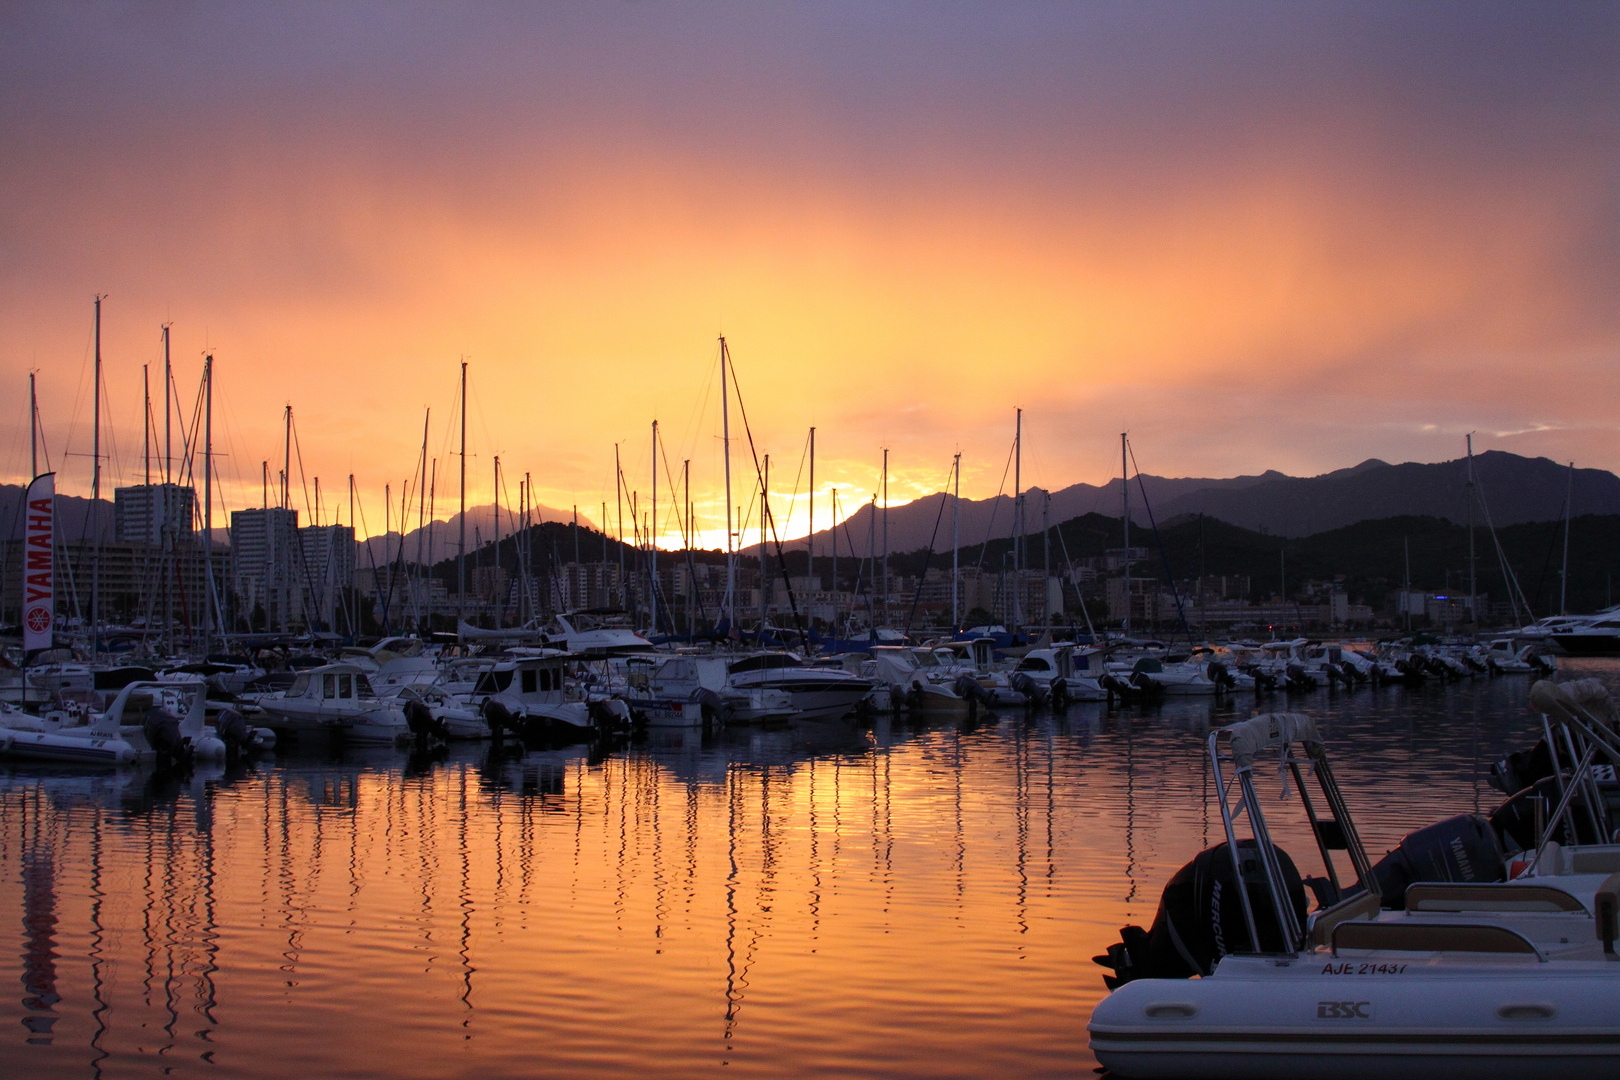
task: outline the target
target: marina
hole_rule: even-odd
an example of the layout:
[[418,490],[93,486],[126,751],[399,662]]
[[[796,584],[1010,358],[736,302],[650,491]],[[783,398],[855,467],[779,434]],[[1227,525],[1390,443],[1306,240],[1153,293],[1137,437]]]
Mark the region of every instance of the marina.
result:
[[[893,717],[726,730],[650,729],[644,741],[602,755],[583,747],[515,753],[467,742],[420,754],[391,748],[283,749],[253,764],[196,767],[182,778],[141,770],[5,765],[0,810],[1,958],[12,986],[7,1059],[15,1076],[126,1075],[158,1063],[177,1075],[279,1076],[292,1070],[401,1075],[689,1075],[726,1069],[751,1075],[1074,1076],[1093,1067],[1086,1025],[1107,990],[1093,957],[1129,923],[1149,924],[1168,876],[1221,837],[1205,743],[1212,730],[1254,713],[1254,706],[1209,697],[1130,707],[1075,703],[1062,710],[913,724]],[[1416,826],[1461,813],[1488,813],[1504,797],[1487,783],[1491,763],[1537,739],[1527,679],[1484,679],[1320,691],[1293,704],[1316,717],[1366,847],[1376,858]],[[1620,691],[1616,661],[1563,659],[1559,678],[1597,677]],[[1311,841],[1278,821],[1276,842],[1303,860]],[[1270,814],[1279,782],[1273,770],[1258,781]],[[388,1038],[351,1037],[384,1024]]]

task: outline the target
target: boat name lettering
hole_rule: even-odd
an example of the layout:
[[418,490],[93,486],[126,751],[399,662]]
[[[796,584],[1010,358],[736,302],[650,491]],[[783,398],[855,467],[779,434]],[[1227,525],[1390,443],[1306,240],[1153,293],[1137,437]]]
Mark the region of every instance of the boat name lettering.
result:
[[1338,963],[1327,963],[1320,973],[1324,975],[1398,975],[1404,973],[1407,964],[1373,963],[1354,964],[1350,962]]
[[1318,1001],[1317,1006],[1317,1019],[1371,1019],[1373,1011],[1371,1001]]

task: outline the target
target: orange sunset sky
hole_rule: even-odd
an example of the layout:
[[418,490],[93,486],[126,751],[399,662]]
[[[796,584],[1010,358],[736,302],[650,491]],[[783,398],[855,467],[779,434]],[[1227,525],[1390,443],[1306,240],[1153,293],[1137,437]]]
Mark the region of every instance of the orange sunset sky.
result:
[[[1025,483],[1055,488],[1114,475],[1118,432],[1129,429],[1142,470],[1162,475],[1312,474],[1363,461],[1454,459],[1464,445],[1619,467],[1620,8],[1611,5],[981,4],[194,5],[12,4],[0,9],[0,349],[4,479],[28,473],[27,372],[36,370],[46,443],[66,494],[90,490],[92,296],[105,292],[106,490],[142,477],[141,364],[162,365],[159,325],[171,322],[177,382],[188,422],[205,349],[216,357],[215,430],[225,509],[260,502],[261,460],[280,467],[283,405],[293,404],[304,471],[337,503],[354,473],[372,532],[415,468],[428,406],[440,518],[453,509],[458,360],[470,359],[468,504],[488,503],[498,453],[513,502],[525,470],[547,507],[612,505],[614,443],[643,502],[650,487],[650,421],[659,419],[670,464],[689,459],[700,531],[723,543],[717,334],[728,336],[757,448],[773,455],[771,491],[785,518],[810,425],[817,426],[818,525],[834,486],[849,509],[870,496],[887,445],[895,503],[940,488],[960,450],[964,496],[990,497],[1001,484],[1017,406],[1025,408]],[[735,502],[747,503],[753,464],[734,443]],[[802,477],[787,533],[805,526]]]

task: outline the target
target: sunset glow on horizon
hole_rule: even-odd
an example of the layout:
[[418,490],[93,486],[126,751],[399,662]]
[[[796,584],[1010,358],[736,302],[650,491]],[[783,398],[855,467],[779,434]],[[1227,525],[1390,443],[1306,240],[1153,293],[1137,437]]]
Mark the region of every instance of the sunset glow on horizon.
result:
[[[1017,407],[1025,409],[1023,483],[1054,489],[1116,475],[1119,431],[1130,430],[1142,470],[1160,475],[1315,474],[1366,460],[1447,460],[1474,446],[1620,467],[1617,392],[1616,44],[1620,18],[1609,8],[1257,6],[1099,6],[527,9],[19,7],[3,17],[1,375],[10,388],[4,480],[28,473],[27,372],[36,371],[47,446],[65,494],[90,493],[91,298],[103,292],[105,494],[142,478],[141,365],[162,409],[160,324],[171,322],[179,406],[189,425],[204,352],[214,355],[220,512],[261,502],[261,462],[281,468],[284,405],[292,403],[303,467],[293,482],[321,477],[323,518],[348,520],[347,478],[354,474],[372,534],[417,467],[427,407],[437,518],[455,512],[459,361],[469,361],[467,505],[489,504],[498,454],[512,510],[525,472],[546,508],[616,525],[614,447],[644,512],[651,494],[651,421],[660,421],[659,542],[681,545],[670,485],[688,459],[699,535],[712,548],[725,536],[717,336],[727,336],[756,450],[771,454],[771,501],[784,537],[804,534],[807,429],[817,427],[816,526],[871,499],[888,446],[891,505],[941,489],[961,451],[963,496],[986,498],[1001,490]],[[731,401],[733,503],[748,521],[755,469],[735,396]]]

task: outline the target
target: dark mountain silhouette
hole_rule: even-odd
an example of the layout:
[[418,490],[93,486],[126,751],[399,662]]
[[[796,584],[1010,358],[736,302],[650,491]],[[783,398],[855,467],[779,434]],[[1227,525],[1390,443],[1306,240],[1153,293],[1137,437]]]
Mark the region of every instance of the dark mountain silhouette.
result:
[[[1276,471],[1227,479],[1132,477],[1129,490],[1133,523],[1147,526],[1150,514],[1161,526],[1198,513],[1257,531],[1295,537],[1342,528],[1363,520],[1425,515],[1461,523],[1467,520],[1466,460],[1392,465],[1372,458],[1356,466],[1308,478],[1291,477]],[[1474,458],[1476,482],[1493,523],[1499,526],[1561,518],[1570,478],[1568,465],[1492,450]],[[936,551],[951,546],[952,498],[943,492],[888,510],[888,550],[909,551],[929,546],[931,537]],[[1041,489],[1031,489],[1026,500],[1025,533],[1040,533],[1046,514],[1053,524],[1093,512],[1118,519],[1122,510],[1120,479],[1100,486],[1078,484],[1051,493],[1049,513]],[[1013,534],[1013,498],[1005,495],[989,500],[961,500],[960,542],[966,546]],[[1572,488],[1575,514],[1620,514],[1620,477],[1601,469],[1576,469]],[[871,545],[883,550],[882,513],[865,503],[838,526],[839,553],[867,554]],[[817,552],[831,553],[831,529],[816,533]]]

